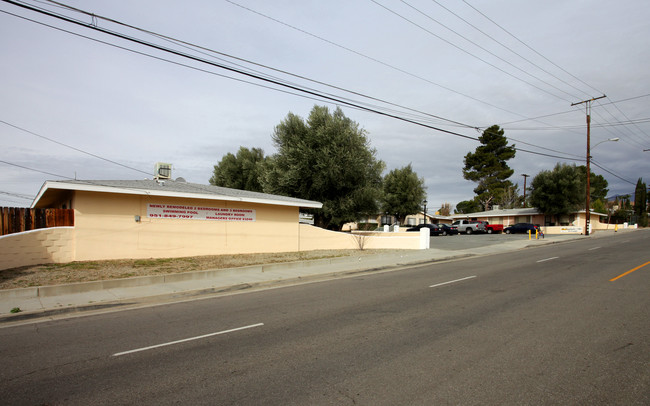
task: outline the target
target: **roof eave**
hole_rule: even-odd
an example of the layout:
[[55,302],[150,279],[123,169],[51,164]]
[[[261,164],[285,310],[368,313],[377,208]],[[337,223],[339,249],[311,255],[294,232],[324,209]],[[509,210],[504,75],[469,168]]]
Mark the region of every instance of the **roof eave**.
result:
[[322,208],[322,203],[318,202],[305,200],[295,201],[289,201],[248,197],[238,197],[214,194],[187,193],[161,190],[130,188],[96,185],[61,182],[46,181],[41,188],[33,202],[32,205],[33,208],[49,189],[114,193],[151,196],[172,197],[195,199],[230,201],[235,201],[251,203],[288,206],[293,207],[315,208],[317,209]]

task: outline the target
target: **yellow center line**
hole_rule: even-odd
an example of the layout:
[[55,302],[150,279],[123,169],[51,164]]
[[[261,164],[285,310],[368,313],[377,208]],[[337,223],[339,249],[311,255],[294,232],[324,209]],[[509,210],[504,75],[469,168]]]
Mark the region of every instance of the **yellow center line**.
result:
[[641,268],[650,264],[650,261],[649,261],[626,272],[612,279],[610,279],[610,282],[616,281],[616,280],[625,276]]

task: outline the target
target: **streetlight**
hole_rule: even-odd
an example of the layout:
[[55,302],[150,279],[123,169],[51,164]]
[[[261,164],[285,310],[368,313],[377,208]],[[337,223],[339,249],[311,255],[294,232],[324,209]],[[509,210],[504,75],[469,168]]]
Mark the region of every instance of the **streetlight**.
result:
[[427,216],[427,205],[428,201],[426,199],[423,201],[424,207],[424,223],[426,226]]
[[[591,159],[590,150],[590,144],[589,131],[588,129],[587,146],[586,185],[586,198],[585,221],[585,236],[589,236],[590,212],[590,163]],[[615,142],[619,141],[619,137],[615,137],[599,142],[593,146],[593,148],[605,142]],[[589,125],[590,117],[587,114],[587,121]]]
[[616,137],[614,138],[610,138],[606,140],[599,142],[592,147],[590,148],[594,149],[597,146],[605,142],[616,142],[620,140],[620,138]]

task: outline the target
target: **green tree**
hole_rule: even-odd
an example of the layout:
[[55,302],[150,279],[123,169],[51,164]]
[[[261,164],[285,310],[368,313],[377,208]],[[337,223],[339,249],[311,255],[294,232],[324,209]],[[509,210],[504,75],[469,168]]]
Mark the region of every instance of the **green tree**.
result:
[[591,207],[594,212],[605,214],[607,213],[607,209],[606,206],[602,200],[598,199],[597,199],[592,203]]
[[585,204],[585,186],[579,170],[575,165],[557,164],[552,171],[543,171],[536,175],[531,183],[530,204],[544,214],[555,216],[559,223],[559,216],[566,215],[579,210]]
[[323,208],[311,211],[314,215],[315,224],[323,228],[338,229],[345,223],[356,220],[365,216],[377,214],[382,182],[381,174],[384,168],[384,163],[376,158],[376,150],[372,148],[364,130],[359,128],[358,124],[345,116],[339,107],[332,114],[326,106],[314,106],[307,120],[291,113],[275,128],[272,138],[278,152],[266,163],[261,182],[265,192],[318,201],[323,202]]
[[455,214],[462,214],[473,213],[481,211],[481,207],[479,202],[475,199],[467,201],[462,201],[456,204],[455,211],[454,209]]
[[646,184],[642,180],[642,178],[639,178],[635,188],[635,196],[634,211],[637,216],[639,220],[638,224],[646,228],[648,224],[647,202],[648,198],[647,192],[647,188]]
[[469,153],[465,156],[464,161],[465,165],[463,171],[463,175],[465,179],[478,183],[474,191],[484,210],[488,210],[499,196],[505,193],[506,189],[513,186],[511,182],[507,180],[514,172],[505,162],[514,157],[516,152],[514,145],[508,145],[507,139],[504,135],[504,131],[498,125],[493,125],[484,131],[479,140],[482,145],[478,146],[474,153]]
[[[594,202],[598,200],[604,201],[608,193],[608,183],[606,179],[601,175],[597,175],[593,172],[590,171],[590,201]],[[582,165],[577,167],[580,172],[580,176],[581,176],[586,188],[586,166]],[[586,189],[585,194],[586,196]]]
[[256,148],[249,149],[242,146],[235,156],[231,153],[226,154],[218,164],[214,166],[213,176],[209,180],[210,184],[229,188],[261,192],[263,191],[260,181],[260,176],[263,170],[263,166],[266,160],[262,149]]
[[383,182],[382,207],[382,211],[396,216],[402,225],[404,224],[406,216],[417,213],[421,210],[421,205],[425,197],[425,192],[424,179],[419,177],[412,169],[411,164],[399,169],[395,169],[389,172],[384,178]]

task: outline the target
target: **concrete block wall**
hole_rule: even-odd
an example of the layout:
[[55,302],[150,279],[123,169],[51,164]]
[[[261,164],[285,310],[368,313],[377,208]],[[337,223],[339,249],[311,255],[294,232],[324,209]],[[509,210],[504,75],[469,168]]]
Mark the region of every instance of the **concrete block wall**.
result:
[[61,263],[70,262],[75,260],[75,232],[74,227],[56,227],[35,230],[0,236],[0,270],[23,266],[27,266],[48,263]]

